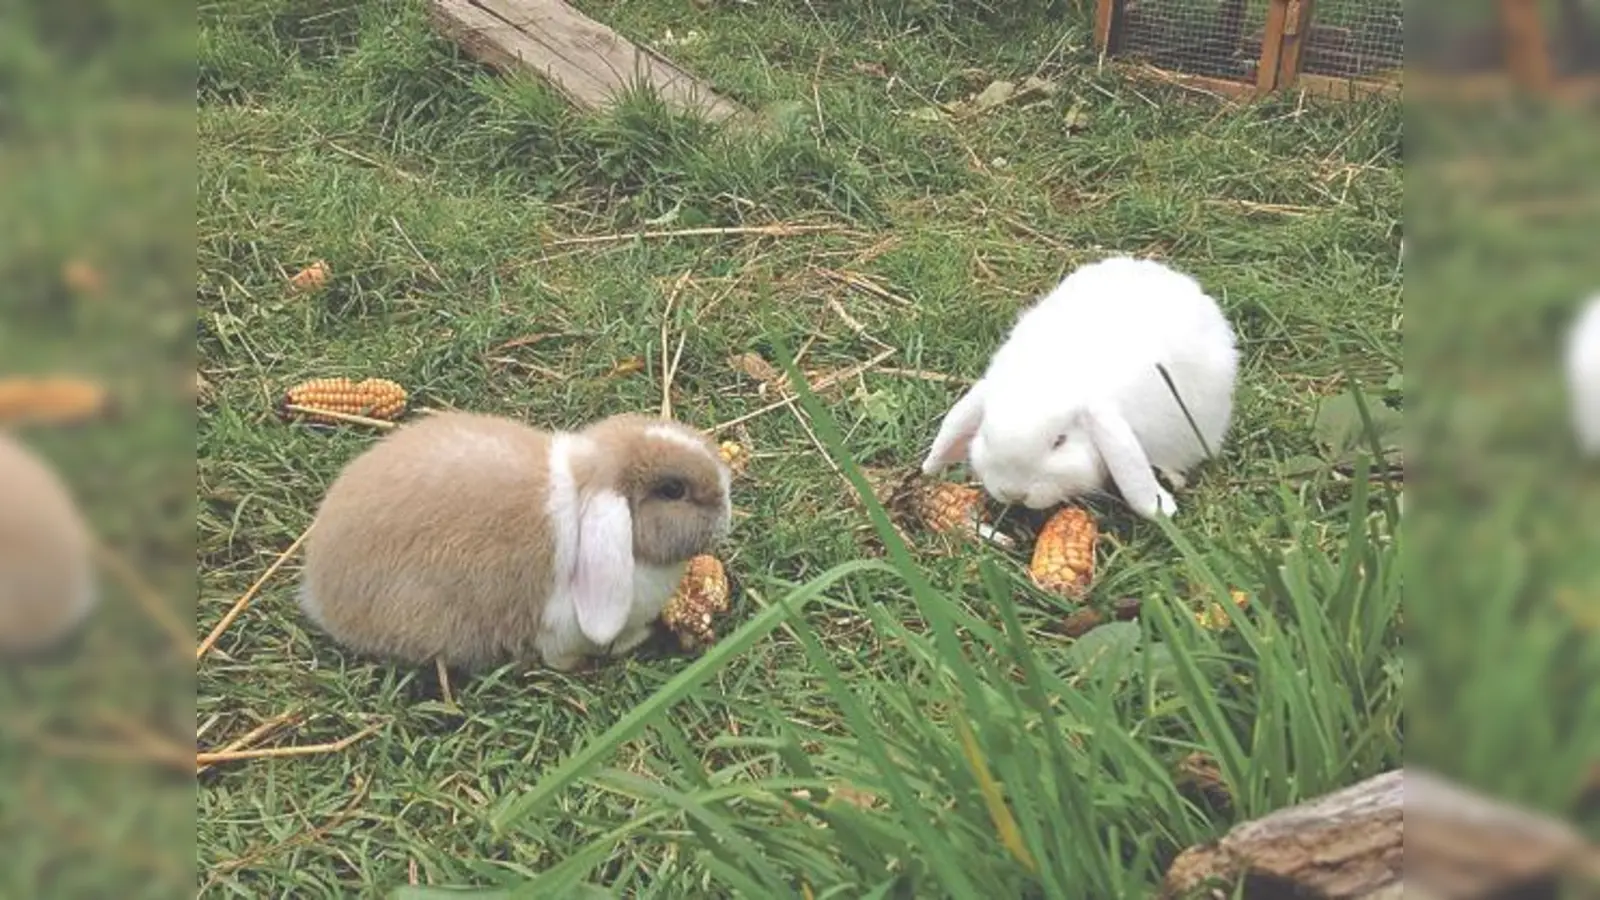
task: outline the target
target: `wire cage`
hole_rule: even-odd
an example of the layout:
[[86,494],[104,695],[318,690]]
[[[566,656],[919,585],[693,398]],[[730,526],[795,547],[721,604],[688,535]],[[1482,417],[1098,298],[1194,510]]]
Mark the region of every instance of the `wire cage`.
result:
[[1400,0],[1097,0],[1096,41],[1103,54],[1148,65],[1172,78],[1233,96],[1260,95],[1292,87],[1342,97],[1398,90],[1402,60],[1404,21]]

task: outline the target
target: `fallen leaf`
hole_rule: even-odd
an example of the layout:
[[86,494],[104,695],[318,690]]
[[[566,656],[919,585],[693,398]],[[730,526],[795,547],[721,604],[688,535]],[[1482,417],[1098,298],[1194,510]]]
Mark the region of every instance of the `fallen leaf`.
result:
[[[1341,459],[1368,446],[1369,442],[1356,397],[1353,391],[1321,399],[1313,419],[1312,428],[1317,441],[1337,458]],[[1364,393],[1361,398],[1372,424],[1373,434],[1381,451],[1386,457],[1400,450],[1400,434],[1403,423],[1403,415],[1383,402],[1381,398]]]
[[947,113],[939,108],[932,106],[925,106],[910,110],[906,113],[907,117],[920,121],[931,122],[939,122],[947,118]]
[[1053,97],[1059,90],[1059,86],[1055,81],[1034,76],[1030,76],[1024,80],[1017,93],[1017,99],[1032,99]]
[[1063,124],[1068,134],[1077,134],[1087,129],[1089,125],[1089,114],[1085,105],[1081,100],[1075,102],[1063,116]]
[[784,377],[781,371],[754,351],[731,356],[727,359],[730,367],[763,385],[781,384]]
[[996,80],[990,84],[973,99],[972,104],[976,111],[986,111],[1009,101],[1017,94],[1017,86],[1012,82],[1004,80]]
[[607,374],[607,378],[625,377],[645,370],[647,363],[642,357],[630,357],[618,361]]

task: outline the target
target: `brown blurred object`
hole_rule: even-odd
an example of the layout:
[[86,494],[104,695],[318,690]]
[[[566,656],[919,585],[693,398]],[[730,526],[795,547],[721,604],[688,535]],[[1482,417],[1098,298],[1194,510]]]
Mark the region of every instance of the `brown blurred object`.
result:
[[701,555],[690,560],[678,590],[663,608],[660,621],[677,637],[681,649],[690,651],[705,647],[716,640],[715,619],[728,611],[731,591],[725,568],[715,556]]
[[289,280],[291,288],[296,292],[303,293],[312,292],[320,289],[325,286],[331,276],[331,271],[327,263],[322,260],[318,260],[293,275]]
[[82,259],[68,261],[62,268],[62,281],[73,292],[86,295],[99,295],[105,290],[105,278],[99,270]]
[[0,426],[45,424],[54,425],[82,422],[102,416],[112,409],[112,399],[107,389],[98,382],[82,378],[66,376],[34,377],[18,376],[0,379]]
[[1236,826],[1219,840],[1190,848],[1171,863],[1161,897],[1222,896],[1242,878],[1246,896],[1296,896],[1326,898],[1425,898],[1429,900],[1495,900],[1539,896],[1561,896],[1560,885],[1582,885],[1574,896],[1593,896],[1600,883],[1600,849],[1571,827],[1552,818],[1487,798],[1416,768],[1383,773],[1346,788]]
[[1199,796],[1219,810],[1232,808],[1233,799],[1216,759],[1205,753],[1197,752],[1184,757],[1175,767],[1175,781],[1180,788]]
[[[1063,631],[1068,637],[1078,638],[1108,621],[1103,611],[1094,607],[1082,607],[1069,614],[1063,621]],[[1123,597],[1113,601],[1111,617],[1119,621],[1128,621],[1137,618],[1142,608],[1142,600],[1137,597]]]
[[78,627],[100,600],[92,560],[93,537],[69,490],[55,470],[25,447],[0,433],[0,555],[0,654],[24,656],[56,647]]
[[1069,506],[1054,514],[1039,532],[1029,570],[1030,578],[1040,589],[1071,598],[1082,596],[1094,579],[1094,552],[1098,537],[1098,525],[1088,511],[1080,507]]

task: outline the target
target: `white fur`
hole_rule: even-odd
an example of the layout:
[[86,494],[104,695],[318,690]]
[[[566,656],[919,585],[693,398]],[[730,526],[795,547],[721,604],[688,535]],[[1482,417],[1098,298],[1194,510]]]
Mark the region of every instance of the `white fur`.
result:
[[[626,499],[614,490],[600,490],[584,497],[575,482],[570,465],[575,456],[595,450],[577,435],[561,434],[553,440],[550,455],[550,489],[547,510],[553,521],[555,582],[544,615],[539,650],[547,665],[560,669],[572,668],[581,658],[603,652],[616,656],[634,649],[651,635],[654,622],[682,580],[687,563],[670,566],[636,564],[632,550],[632,522]],[[662,429],[672,441],[686,443],[681,435]]]
[[661,425],[647,427],[645,432],[648,437],[669,442],[696,452],[702,455],[715,458],[714,454],[700,441],[676,429]]
[[[1042,509],[1115,484],[1130,507],[1147,518],[1176,513],[1176,502],[1155,480],[1152,467],[1180,475],[1220,448],[1230,424],[1238,358],[1233,332],[1221,310],[1194,279],[1155,261],[1116,257],[1081,267],[1020,316],[979,382],[948,412],[922,466],[930,476],[966,457],[987,491],[997,499]],[[1206,443],[1202,446],[1156,364],[1168,371]]]
[[1572,418],[1581,451],[1588,456],[1600,456],[1600,293],[1596,293],[1588,299],[1572,325],[1567,341],[1566,365]]
[[545,662],[553,668],[569,669],[594,649],[594,643],[586,639],[579,623],[577,605],[571,581],[578,565],[579,533],[575,525],[580,519],[580,499],[572,467],[574,458],[594,451],[592,444],[579,435],[559,432],[553,437],[549,448],[548,469],[549,487],[546,510],[552,524],[553,545],[552,564],[553,583],[542,617],[543,626],[536,643]]

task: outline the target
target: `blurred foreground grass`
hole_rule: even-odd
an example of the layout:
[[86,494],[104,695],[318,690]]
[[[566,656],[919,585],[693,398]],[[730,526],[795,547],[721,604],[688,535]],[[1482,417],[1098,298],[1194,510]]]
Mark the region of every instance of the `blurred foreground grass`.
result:
[[7,665],[0,678],[0,829],[8,854],[0,873],[0,897],[170,897],[190,887],[192,877],[194,785],[178,757],[192,747],[193,671],[187,650],[161,622],[189,625],[193,608],[193,333],[189,299],[193,274],[193,6],[96,0],[73,4],[7,3],[0,29],[0,375],[70,375],[102,381],[117,400],[116,416],[64,429],[26,428],[18,436],[59,471],[82,507],[102,548],[103,600],[78,638],[50,658]]

